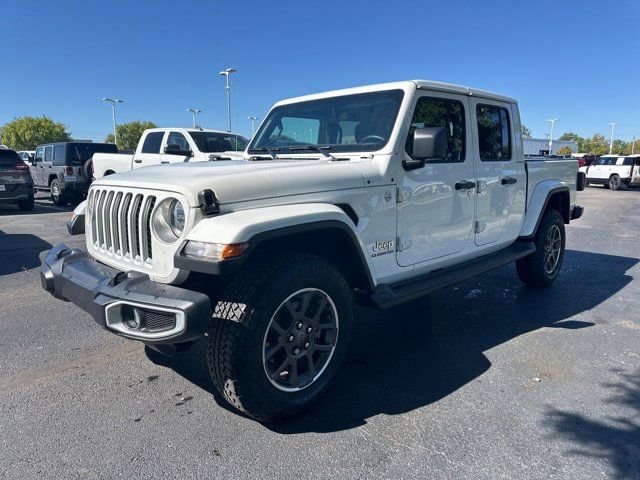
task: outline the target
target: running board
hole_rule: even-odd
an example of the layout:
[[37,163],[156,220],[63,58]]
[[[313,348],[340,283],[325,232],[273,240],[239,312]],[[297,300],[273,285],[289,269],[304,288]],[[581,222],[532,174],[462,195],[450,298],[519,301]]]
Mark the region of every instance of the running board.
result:
[[381,284],[376,287],[370,298],[378,308],[387,308],[419,297],[461,282],[513,262],[532,253],[536,250],[534,242],[517,242],[502,250],[483,256],[461,265],[434,271],[420,277],[391,284]]

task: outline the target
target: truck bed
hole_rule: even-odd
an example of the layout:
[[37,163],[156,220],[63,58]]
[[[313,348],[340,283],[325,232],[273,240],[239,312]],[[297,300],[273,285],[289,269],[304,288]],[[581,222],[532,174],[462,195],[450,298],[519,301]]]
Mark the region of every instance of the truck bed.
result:
[[527,207],[529,207],[532,199],[533,193],[537,184],[544,181],[555,180],[559,181],[565,184],[569,187],[570,197],[570,203],[572,206],[576,203],[577,193],[576,187],[577,179],[576,173],[578,169],[578,161],[575,159],[549,159],[545,157],[536,157],[532,158],[528,157],[525,162],[527,173]]
[[93,175],[94,179],[98,179],[104,177],[106,172],[118,173],[132,170],[133,154],[97,153],[92,156],[93,166]]

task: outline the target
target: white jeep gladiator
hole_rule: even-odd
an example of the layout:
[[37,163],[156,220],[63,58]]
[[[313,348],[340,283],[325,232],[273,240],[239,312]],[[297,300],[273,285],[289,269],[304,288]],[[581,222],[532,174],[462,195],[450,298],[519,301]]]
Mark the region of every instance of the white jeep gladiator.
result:
[[519,112],[515,99],[465,87],[426,81],[405,81],[329,92],[279,102],[270,111],[247,148],[247,163],[214,167],[210,162],[174,164],[116,175],[93,182],[86,202],[76,212],[76,218],[84,218],[87,252],[58,245],[48,253],[41,267],[42,286],[57,298],[70,301],[87,311],[104,329],[169,354],[206,335],[208,364],[215,386],[232,405],[258,419],[267,420],[294,414],[318,399],[338,373],[347,353],[355,301],[380,309],[399,304],[515,261],[520,280],[533,287],[547,287],[555,280],[563,262],[566,225],[584,212],[576,203],[576,191],[585,187],[576,160],[524,159]]
[[235,163],[244,159],[243,154],[248,141],[243,137],[235,134],[214,130],[205,130],[197,128],[157,128],[144,130],[134,154],[110,153],[97,153],[92,156],[90,167],[94,179],[147,166],[183,162],[211,161],[216,159],[220,164],[229,163]]

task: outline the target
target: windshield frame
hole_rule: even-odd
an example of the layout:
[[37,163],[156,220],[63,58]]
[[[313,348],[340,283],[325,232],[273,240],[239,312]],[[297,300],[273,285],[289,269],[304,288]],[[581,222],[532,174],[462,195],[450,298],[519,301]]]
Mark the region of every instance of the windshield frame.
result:
[[[251,139],[247,147],[247,153],[253,155],[266,152],[265,146],[278,155],[304,155],[308,156],[311,150],[303,150],[299,147],[309,146],[318,147],[328,153],[352,154],[366,152],[375,152],[385,149],[393,139],[396,130],[399,117],[406,99],[406,90],[397,87],[380,90],[376,90],[330,96],[307,100],[278,104],[271,109],[255,135]],[[395,103],[389,117],[388,131],[384,143],[315,143],[308,141],[293,142],[287,145],[269,143],[265,145],[261,138],[269,130],[269,139],[278,125],[272,125],[271,120],[278,117],[287,118],[282,112],[290,111],[297,106],[301,106],[301,109],[308,108],[311,104],[325,102],[335,99],[346,99],[350,97],[374,97],[386,94],[390,100]],[[350,119],[342,119],[335,122],[343,121],[354,122]],[[327,155],[320,153],[323,157]]]

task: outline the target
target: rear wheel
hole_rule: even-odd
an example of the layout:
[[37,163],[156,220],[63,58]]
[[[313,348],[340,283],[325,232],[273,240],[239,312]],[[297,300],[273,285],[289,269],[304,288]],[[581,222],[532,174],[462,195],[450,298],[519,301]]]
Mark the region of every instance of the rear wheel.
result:
[[621,183],[622,183],[620,178],[619,175],[615,174],[610,177],[608,184],[608,187],[612,190],[617,190],[621,188]]
[[266,421],[296,414],[318,400],[331,384],[347,354],[353,313],[351,290],[344,277],[332,263],[320,257],[302,253],[294,253],[273,258],[253,265],[233,280],[216,305],[209,334],[208,365],[216,388],[233,406],[257,419]]
[[53,179],[50,185],[51,200],[55,205],[60,206],[66,205],[67,201],[62,192],[60,186],[58,179]]
[[18,202],[18,206],[21,211],[32,211],[34,208],[34,198],[33,196],[25,200],[22,200]]
[[555,280],[563,263],[565,247],[565,231],[564,222],[560,213],[556,210],[549,210],[544,214],[534,238],[534,242],[536,246],[536,251],[530,255],[516,262],[516,267],[519,278],[525,283],[535,288],[549,287]]

